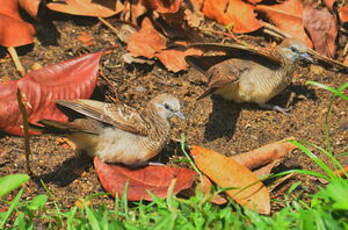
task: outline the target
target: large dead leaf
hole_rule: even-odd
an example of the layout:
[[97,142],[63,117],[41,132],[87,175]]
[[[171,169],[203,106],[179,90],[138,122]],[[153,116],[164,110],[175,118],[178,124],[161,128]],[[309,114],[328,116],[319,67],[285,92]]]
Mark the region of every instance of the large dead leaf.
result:
[[47,119],[62,121],[66,121],[67,117],[56,107],[54,101],[58,99],[68,99],[89,98],[94,90],[96,82],[99,62],[102,52],[89,54],[63,62],[47,66],[41,69],[29,72],[22,79],[4,82],[0,83],[0,129],[15,135],[22,135],[22,119],[19,110],[16,98],[16,90],[20,89],[26,102],[29,121],[35,124],[38,120]]
[[0,45],[6,47],[14,47],[21,46],[29,44],[33,42],[35,33],[36,33],[34,27],[29,23],[25,22],[21,20],[18,20],[8,16],[0,14]]
[[221,187],[226,188],[230,187],[231,189],[226,191],[227,194],[240,204],[265,215],[270,213],[270,196],[267,189],[254,173],[244,166],[234,160],[216,152],[197,146],[191,146],[191,153],[198,168],[212,180]]
[[169,71],[177,72],[188,69],[188,65],[186,61],[185,62],[185,57],[189,55],[201,55],[202,53],[203,52],[197,49],[190,48],[190,49],[184,51],[180,50],[170,49],[162,51],[155,56],[159,58],[159,59],[166,67]]
[[290,137],[273,143],[268,144],[256,149],[252,150],[248,152],[239,154],[232,156],[234,160],[250,169],[255,169],[272,162],[272,161],[277,160],[283,157],[291,151],[297,147],[293,144],[287,141],[292,140],[294,140],[294,137]]
[[146,16],[142,22],[141,29],[130,36],[128,40],[127,50],[134,56],[137,57],[141,56],[149,58],[153,58],[157,52],[166,48],[166,38],[161,35],[154,27],[152,24],[151,20],[147,17]]
[[127,198],[132,201],[141,200],[147,200],[151,202],[152,198],[147,191],[148,191],[162,198],[166,197],[169,188],[173,180],[177,180],[176,181],[173,191],[173,195],[183,190],[191,187],[196,173],[190,169],[182,168],[174,168],[166,166],[148,166],[138,169],[132,169],[122,166],[103,163],[99,158],[95,157],[94,162],[95,169],[103,188],[114,196],[118,195],[120,197],[125,191],[126,185],[128,182],[128,189]]
[[281,30],[303,41],[308,47],[312,48],[312,43],[305,32],[302,18],[303,12],[303,6],[301,0],[288,0],[281,4],[271,5],[257,5],[255,10],[265,13],[273,24],[274,24]]
[[211,194],[211,191],[212,183],[209,178],[204,175],[201,177],[201,181],[197,184],[196,188],[196,192],[201,192],[207,196],[208,196],[208,200],[212,203],[219,205],[225,204],[229,201],[223,197],[219,195]]
[[328,57],[333,58],[335,54],[336,50],[336,44],[335,44],[337,33],[337,23],[336,16],[330,13],[328,9],[324,7],[320,8],[316,7],[312,4],[308,5],[305,5],[304,9],[303,18],[304,26],[306,30],[309,34],[313,43],[315,50],[319,53]]
[[19,13],[18,5],[18,1],[14,0],[2,0],[0,10],[0,45],[3,46],[8,47],[12,46],[13,47],[25,45],[32,43],[34,38],[35,32],[33,25],[22,20]]
[[65,13],[76,15],[86,16],[103,17],[109,17],[119,13],[124,9],[124,6],[120,0],[66,0],[63,2],[60,1],[55,3],[55,2],[47,4],[47,7],[52,10],[60,12]]
[[254,11],[254,6],[245,2],[241,0],[205,0],[202,10],[205,16],[214,19],[218,22],[225,25],[232,26],[233,32],[238,33],[245,33],[254,31],[262,27],[261,23],[257,18],[256,20],[256,15]]

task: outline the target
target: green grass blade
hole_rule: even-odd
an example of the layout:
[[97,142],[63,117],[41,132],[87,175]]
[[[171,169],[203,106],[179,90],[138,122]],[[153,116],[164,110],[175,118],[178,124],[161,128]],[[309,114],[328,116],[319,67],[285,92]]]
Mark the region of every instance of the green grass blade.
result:
[[22,188],[17,194],[15,198],[11,201],[11,205],[10,206],[0,223],[0,229],[4,229],[3,228],[6,223],[8,219],[12,214],[17,205],[18,205],[22,195],[24,191]]
[[40,194],[42,195],[39,195],[33,198],[31,202],[28,204],[27,208],[31,210],[38,210],[42,208],[47,202],[48,198],[48,196],[44,194]]
[[30,177],[26,174],[11,174],[13,175],[8,175],[0,178],[0,197],[1,197],[10,192],[14,190],[19,187],[30,179]]
[[302,151],[313,161],[330,177],[335,177],[335,176],[332,169],[329,168],[326,163],[314,154],[307,148],[303,145],[297,141],[292,140],[288,142],[290,142],[297,146],[301,151]]
[[[308,81],[305,83],[312,85],[313,85],[326,90],[343,99],[348,101],[348,96],[347,96],[344,94],[340,92],[340,90],[334,88],[320,83],[318,82],[312,81]],[[344,84],[344,88],[346,87]]]

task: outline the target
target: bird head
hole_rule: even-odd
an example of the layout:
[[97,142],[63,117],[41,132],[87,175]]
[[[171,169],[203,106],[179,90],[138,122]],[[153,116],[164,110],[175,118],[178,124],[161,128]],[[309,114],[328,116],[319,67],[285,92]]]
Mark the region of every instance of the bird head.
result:
[[285,39],[279,46],[279,50],[281,55],[285,58],[295,63],[295,62],[300,61],[306,61],[312,63],[313,63],[313,60],[308,53],[309,49],[304,43],[296,39]]
[[151,100],[150,102],[155,108],[160,117],[164,119],[169,119],[174,116],[176,116],[184,120],[185,118],[184,114],[180,111],[180,103],[178,99],[174,96],[170,94],[160,94]]

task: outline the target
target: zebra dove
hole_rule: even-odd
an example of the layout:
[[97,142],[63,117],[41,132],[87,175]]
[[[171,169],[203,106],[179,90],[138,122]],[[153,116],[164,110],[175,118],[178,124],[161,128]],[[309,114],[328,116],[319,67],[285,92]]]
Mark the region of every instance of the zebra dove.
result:
[[209,78],[208,89],[197,99],[200,99],[212,93],[219,95],[228,100],[234,101],[238,103],[249,102],[257,103],[261,108],[272,109],[285,113],[288,110],[277,105],[266,104],[270,99],[278,94],[288,86],[291,82],[292,76],[298,63],[305,60],[311,62],[313,61],[307,52],[308,48],[300,41],[293,39],[285,39],[281,44],[270,50],[265,49],[251,48],[238,44],[225,45],[210,43],[205,44],[201,43],[190,45],[194,47],[209,50],[224,52],[225,54],[221,56],[187,56],[186,61],[191,65],[205,74]]
[[147,103],[146,107],[139,112],[133,108],[125,105],[118,105],[92,100],[76,100],[72,101],[64,100],[60,100],[56,101],[57,104],[68,108],[87,117],[85,118],[76,119],[71,122],[61,122],[50,120],[42,120],[38,122],[44,126],[31,125],[32,128],[47,133],[65,136],[75,143],[78,152],[86,152],[92,156],[97,156],[103,161],[107,163],[121,163],[125,165],[134,167],[144,165],[151,158],[158,154],[163,148],[168,140],[170,132],[170,124],[168,120],[174,116],[184,119],[184,115],[180,111],[180,104],[177,98],[169,94],[162,94],[155,97]]

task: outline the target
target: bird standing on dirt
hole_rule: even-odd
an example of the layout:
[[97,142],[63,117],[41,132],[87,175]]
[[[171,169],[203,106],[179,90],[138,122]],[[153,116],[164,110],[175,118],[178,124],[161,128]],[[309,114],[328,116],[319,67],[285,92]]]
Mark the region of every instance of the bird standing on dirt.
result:
[[189,56],[185,58],[188,63],[202,72],[209,78],[209,88],[197,99],[200,99],[212,93],[219,95],[228,100],[232,100],[239,103],[248,102],[256,103],[263,108],[276,110],[286,114],[286,109],[276,105],[267,104],[268,101],[287,87],[290,83],[293,74],[299,61],[313,61],[307,52],[308,48],[300,41],[293,39],[285,39],[281,44],[271,50],[251,48],[240,44],[236,44],[226,45],[210,43],[193,44],[192,47],[216,51],[221,51],[225,53],[223,56]]
[[118,105],[92,100],[75,100],[71,101],[65,100],[58,100],[56,103],[86,116],[86,118],[77,119],[71,122],[61,122],[49,120],[42,120],[38,122],[44,127],[31,125],[33,129],[39,130],[45,133],[57,134],[67,137],[76,144],[78,153],[85,151],[92,156],[97,156],[103,161],[109,163],[121,163],[130,166],[139,166],[143,165],[151,158],[158,154],[163,148],[168,140],[170,132],[170,127],[169,118],[176,116],[184,120],[184,115],[181,113],[179,100],[175,97],[169,94],[162,94],[155,97],[147,103],[146,107],[140,112],[126,105]]

